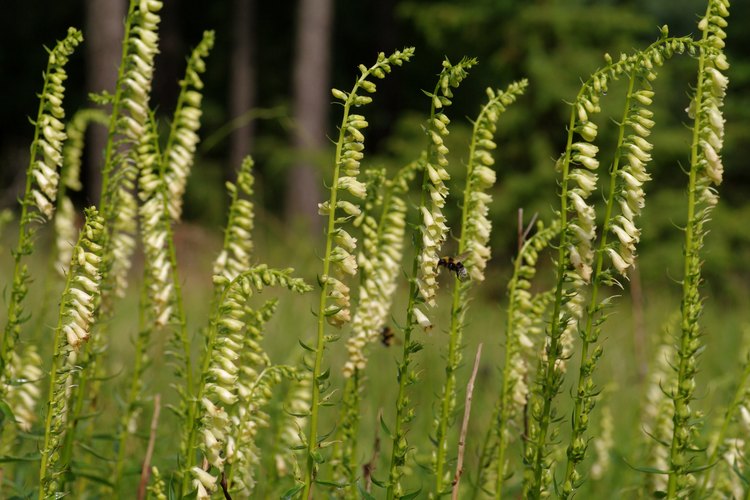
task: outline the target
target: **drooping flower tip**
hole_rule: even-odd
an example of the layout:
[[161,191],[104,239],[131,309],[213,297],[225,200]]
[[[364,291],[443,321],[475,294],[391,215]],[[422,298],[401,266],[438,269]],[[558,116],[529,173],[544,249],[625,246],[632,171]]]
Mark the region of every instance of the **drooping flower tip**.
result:
[[427,316],[419,309],[415,307],[413,311],[415,319],[418,325],[422,328],[425,333],[427,333],[431,330],[433,326],[431,322]]

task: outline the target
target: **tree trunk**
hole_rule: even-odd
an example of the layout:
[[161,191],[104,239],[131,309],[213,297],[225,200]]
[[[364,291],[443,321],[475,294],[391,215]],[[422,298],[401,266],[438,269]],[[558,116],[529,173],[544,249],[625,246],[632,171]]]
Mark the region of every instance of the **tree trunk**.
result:
[[[124,19],[127,12],[127,0],[86,0],[86,23],[85,44],[87,60],[86,70],[87,86],[90,92],[98,93],[103,91],[114,92],[121,53],[121,45],[124,32]],[[88,132],[88,146],[87,189],[88,199],[98,203],[101,189],[101,173],[104,151],[108,134],[104,127],[94,126]]]
[[[256,0],[235,0],[233,12],[233,48],[231,57],[230,76],[230,92],[229,113],[232,120],[239,119],[245,123],[247,113],[251,111],[255,104],[256,96],[256,55],[255,51],[256,13]],[[233,130],[230,139],[230,161],[228,166],[227,173],[234,177],[234,172],[239,166],[243,158],[251,152],[255,127],[255,119]]]
[[297,36],[294,69],[294,117],[296,126],[294,133],[294,145],[297,151],[297,163],[292,167],[288,180],[286,198],[287,219],[291,222],[301,218],[306,222],[316,236],[321,223],[317,213],[317,205],[321,200],[321,181],[320,170],[316,165],[316,158],[326,145],[327,113],[330,100],[329,91],[330,44],[333,9],[331,0],[300,0],[298,11]]

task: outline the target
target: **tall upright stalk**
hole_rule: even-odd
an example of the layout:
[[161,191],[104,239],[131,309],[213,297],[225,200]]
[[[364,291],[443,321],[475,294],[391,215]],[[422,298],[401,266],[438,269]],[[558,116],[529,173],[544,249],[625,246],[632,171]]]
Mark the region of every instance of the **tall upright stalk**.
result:
[[[592,144],[599,128],[590,120],[590,116],[601,111],[598,104],[600,96],[606,93],[609,82],[636,71],[647,71],[673,54],[694,49],[694,43],[690,37],[669,38],[665,27],[659,39],[644,50],[629,56],[623,55],[615,62],[607,55],[607,65],[593,73],[581,88],[572,106],[565,150],[557,165],[561,173],[560,194],[560,236],[557,261],[557,280],[553,310],[536,395],[530,403],[530,433],[524,459],[528,465],[524,480],[524,494],[531,498],[539,498],[551,479],[552,460],[546,449],[551,440],[550,425],[555,418],[553,401],[559,392],[564,378],[573,333],[583,315],[584,292],[591,281],[596,254],[600,262],[604,249],[608,253],[615,268],[622,274],[634,261],[637,235],[631,219],[643,208],[643,191],[641,185],[648,177],[638,153],[631,151],[634,160],[629,160],[634,172],[621,173],[627,187],[618,193],[623,219],[617,219],[622,226],[613,230],[620,240],[619,249],[603,246],[595,253],[593,247],[596,236],[595,210],[587,201],[597,184],[598,148]],[[631,125],[638,135],[647,135],[653,124],[649,112],[635,116]],[[584,332],[586,337],[585,380],[601,352],[595,352],[593,357],[588,356],[588,344],[596,337]],[[569,452],[573,463],[580,461],[585,450],[585,442],[578,438]],[[571,464],[569,483],[563,486],[564,495],[569,494],[577,481]],[[582,412],[588,413],[591,407],[584,396],[578,408],[580,425]],[[588,379],[585,383],[589,394],[593,392]],[[600,325],[593,319],[590,328],[595,329]],[[641,100],[650,102],[650,95],[644,94]],[[591,313],[597,312],[599,306],[592,306]],[[580,137],[580,142],[573,142],[576,135]],[[578,432],[586,429],[579,425]],[[609,276],[605,282],[613,282]]]
[[454,417],[456,401],[456,372],[461,362],[462,336],[468,304],[468,293],[473,283],[484,281],[484,270],[491,255],[488,244],[492,225],[487,216],[492,197],[485,192],[495,184],[496,174],[491,168],[494,162],[491,152],[497,147],[493,141],[496,130],[496,123],[505,110],[526,88],[527,80],[509,85],[506,91],[487,89],[488,102],[483,106],[473,126],[468,158],[466,181],[462,202],[461,233],[458,244],[458,259],[462,259],[464,253],[469,252],[462,264],[470,280],[463,278],[457,272],[453,288],[445,381],[442,390],[438,417],[435,422],[436,450],[434,459],[436,496],[450,492],[450,472],[446,469],[449,423]]
[[323,355],[327,343],[334,339],[325,337],[325,324],[326,320],[337,328],[350,321],[349,302],[349,288],[333,274],[340,277],[356,274],[357,270],[356,258],[351,254],[357,242],[339,225],[361,212],[358,206],[351,202],[339,200],[339,189],[347,191],[356,198],[363,199],[366,193],[366,186],[355,178],[359,173],[359,163],[362,158],[364,136],[360,130],[368,126],[363,116],[350,114],[351,108],[371,103],[372,98],[356,95],[359,90],[374,92],[377,86],[368,79],[372,76],[383,78],[391,69],[391,64],[401,65],[413,56],[414,48],[408,48],[403,51],[397,51],[388,57],[381,53],[376,63],[370,68],[360,65],[361,74],[348,94],[334,88],[333,96],[343,102],[343,112],[334,159],[334,167],[329,200],[320,206],[320,212],[328,217],[322,276],[319,281],[321,290],[317,315],[317,332],[314,347],[306,348],[313,352],[311,397],[309,413],[309,427],[306,438],[307,452],[302,490],[302,499],[311,498],[318,465],[325,460],[319,450],[321,444],[318,438],[319,412],[324,385],[328,378],[328,370],[323,372]]
[[681,311],[681,334],[678,345],[677,381],[676,390],[670,396],[674,401],[673,431],[669,456],[670,469],[666,495],[671,499],[691,493],[694,482],[690,453],[696,448],[694,441],[699,422],[690,406],[694,395],[698,356],[701,350],[701,334],[699,322],[703,307],[699,289],[701,281],[701,251],[706,233],[704,226],[718,200],[715,188],[722,182],[723,170],[720,154],[723,145],[724,121],[721,111],[728,80],[721,72],[729,68],[723,51],[729,4],[728,0],[710,0],[705,14],[698,26],[702,33],[702,49],[698,58],[698,73],[695,91],[689,109],[693,119],[690,164],[688,180],[687,221],[685,229]]
[[412,355],[422,350],[422,343],[412,340],[412,335],[417,324],[426,331],[433,327],[428,317],[419,307],[434,306],[437,287],[437,275],[438,253],[447,235],[447,226],[442,211],[448,191],[444,183],[450,176],[447,171],[448,161],[446,157],[448,150],[442,139],[448,135],[449,118],[439,110],[452,104],[452,88],[457,88],[468,75],[468,70],[476,64],[476,60],[465,58],[454,66],[446,59],[433,92],[427,94],[431,99],[430,115],[425,130],[429,140],[424,158],[420,202],[418,209],[421,223],[419,234],[414,237],[415,252],[409,284],[409,293],[404,330],[404,343],[401,360],[398,365],[397,378],[399,385],[396,407],[395,426],[391,436],[392,448],[386,494],[389,500],[400,497],[403,493],[400,481],[406,461],[408,448],[406,437],[406,427],[414,417],[414,409],[409,407],[407,387],[417,381],[417,374],[410,369]]

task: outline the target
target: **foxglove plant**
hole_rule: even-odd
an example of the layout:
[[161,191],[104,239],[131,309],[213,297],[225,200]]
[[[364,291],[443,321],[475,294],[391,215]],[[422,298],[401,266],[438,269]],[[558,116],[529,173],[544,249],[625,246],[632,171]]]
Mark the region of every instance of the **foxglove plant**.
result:
[[[356,454],[358,441],[357,437],[360,417],[360,395],[364,387],[364,375],[368,358],[368,346],[382,337],[388,319],[397,286],[396,282],[401,269],[406,222],[407,205],[404,199],[419,167],[418,162],[413,162],[401,169],[394,178],[384,182],[385,195],[381,195],[382,171],[377,177],[380,181],[371,178],[368,183],[368,199],[365,204],[365,210],[358,222],[364,236],[358,258],[360,274],[359,301],[352,322],[352,335],[347,342],[348,359],[342,370],[346,379],[339,422],[341,443],[334,448],[334,467],[336,471],[343,470],[339,478],[349,484],[350,494],[357,495],[358,458]],[[380,216],[376,219],[375,208],[380,208]]]
[[[649,83],[657,77],[652,67],[662,65],[665,56],[661,50],[650,52],[646,50],[630,69],[629,85],[625,100],[625,112],[619,130],[616,156],[610,169],[610,182],[604,219],[604,225],[596,255],[593,272],[588,276],[590,284],[589,303],[586,310],[584,326],[578,331],[581,342],[582,359],[579,370],[573,417],[573,431],[567,453],[566,477],[563,486],[563,496],[569,496],[582,480],[575,467],[584,459],[587,448],[585,434],[598,391],[592,376],[602,352],[601,345],[596,345],[604,319],[603,310],[611,303],[612,297],[600,300],[600,286],[618,284],[611,270],[605,267],[603,258],[606,250],[616,271],[625,276],[628,268],[634,264],[636,245],[640,238],[640,230],[635,226],[635,221],[645,204],[645,193],[642,185],[651,178],[646,169],[652,146],[646,139],[654,123],[651,118],[654,114],[646,107],[651,104],[653,95]],[[581,189],[579,185],[569,192],[572,201]],[[619,201],[620,215],[614,215],[615,201]],[[610,233],[618,239],[614,245],[607,241]]]
[[703,47],[698,59],[698,78],[688,111],[693,120],[690,165],[688,180],[687,222],[685,227],[684,260],[681,309],[682,315],[677,364],[674,368],[677,374],[677,389],[670,394],[674,404],[673,429],[669,458],[669,478],[666,495],[668,499],[690,494],[695,484],[691,454],[695,447],[695,436],[699,419],[690,405],[694,396],[698,359],[701,348],[701,333],[699,321],[703,308],[699,290],[702,263],[700,253],[706,233],[705,226],[718,199],[715,187],[722,183],[723,167],[720,154],[723,145],[724,121],[721,111],[728,81],[722,72],[729,68],[723,51],[729,4],[728,0],[709,0],[706,13],[699,23]]
[[[247,264],[248,269],[252,245],[253,207],[251,202],[243,196],[251,196],[254,181],[251,170],[253,163],[249,156],[243,162],[239,171],[237,184],[227,182],[227,187],[231,200],[223,247],[214,263],[214,289],[213,316],[217,316],[221,297],[226,291],[227,284],[238,278],[243,271],[241,266]],[[186,372],[187,386],[181,390],[181,404],[180,411],[184,427],[182,435],[181,454],[185,457],[193,457],[192,442],[197,432],[197,416],[200,410],[191,383],[190,340],[184,327],[176,340],[183,345],[174,347],[176,352],[183,348],[182,357],[177,360],[177,376]],[[166,201],[167,192],[164,188],[164,203],[162,207],[162,214],[166,221],[171,220],[169,206]],[[204,410],[210,414],[214,414],[213,406],[204,404]],[[183,488],[187,488],[187,477],[183,477]],[[207,362],[204,354],[202,365],[205,367]],[[217,416],[224,416],[226,412],[217,412]],[[165,165],[166,160],[161,165]]]
[[438,414],[435,419],[433,430],[436,440],[436,449],[433,454],[433,464],[436,482],[435,491],[437,495],[447,494],[450,488],[450,471],[446,469],[449,422],[454,420],[456,397],[456,372],[461,362],[462,339],[469,299],[468,293],[472,284],[484,281],[484,271],[490,256],[489,242],[492,225],[488,218],[489,206],[493,197],[487,192],[496,182],[496,172],[491,168],[495,161],[492,155],[497,146],[493,140],[496,133],[496,123],[504,112],[524,91],[528,82],[524,80],[510,84],[505,91],[486,89],[488,101],[483,107],[474,123],[467,167],[467,174],[462,206],[461,234],[458,244],[458,255],[468,254],[463,263],[471,280],[461,280],[457,275],[454,285],[446,369],[446,378],[442,391]]
[[[127,278],[136,244],[138,209],[134,191],[138,172],[137,167],[138,154],[136,148],[147,129],[149,118],[149,101],[154,68],[154,59],[158,51],[158,27],[160,20],[158,13],[163,6],[160,0],[142,0],[134,14],[130,34],[127,38],[127,55],[124,59],[125,72],[118,83],[118,90],[122,89],[120,110],[113,110],[112,117],[117,120],[116,131],[123,134],[124,140],[118,142],[118,148],[126,145],[128,149],[114,153],[118,166],[110,194],[107,190],[110,186],[103,185],[103,214],[106,220],[111,222],[111,248],[112,256],[111,269],[106,277],[113,285],[113,293],[122,298],[127,287]],[[107,171],[107,159],[105,155],[105,174]],[[105,175],[103,183],[108,179]]]
[[114,95],[99,96],[98,100],[112,104],[103,164],[100,211],[105,223],[106,232],[103,244],[102,289],[101,305],[96,312],[103,320],[96,323],[102,334],[94,336],[94,342],[88,343],[77,361],[81,367],[72,386],[72,397],[76,400],[71,406],[65,443],[61,452],[67,461],[71,460],[78,426],[86,404],[95,402],[101,385],[100,381],[106,377],[98,354],[105,351],[107,321],[113,313],[114,298],[123,296],[127,288],[127,279],[136,242],[138,211],[135,188],[138,173],[136,148],[145,132],[150,115],[149,101],[155,56],[158,51],[158,36],[159,12],[162,6],[160,0],[131,0],[126,19],[121,61]]
[[493,456],[494,460],[489,460],[489,445],[494,442],[489,435],[486,440],[480,465],[483,469],[494,461],[496,468],[495,499],[502,498],[503,484],[507,476],[508,463],[506,453],[512,439],[523,426],[521,421],[529,396],[528,380],[531,360],[535,358],[541,343],[537,337],[541,337],[546,310],[551,298],[551,291],[534,294],[530,291],[537,269],[537,264],[540,253],[549,247],[550,241],[559,234],[559,226],[555,223],[546,228],[541,222],[537,224],[536,233],[522,243],[514,263],[513,274],[508,285],[508,307],[506,318],[505,350],[501,389],[495,417],[491,421],[491,433],[496,435],[496,444]]
[[180,92],[168,140],[164,150],[165,161],[163,173],[167,187],[169,211],[173,221],[179,221],[182,213],[182,206],[185,189],[199,139],[198,132],[200,125],[203,82],[200,76],[207,70],[205,61],[214,45],[215,35],[214,31],[205,31],[200,42],[192,52],[188,60],[184,78],[180,82]]
[[436,292],[438,287],[437,276],[438,253],[446,237],[448,229],[442,210],[449,191],[445,183],[450,177],[446,169],[448,149],[444,143],[444,137],[448,135],[449,118],[440,110],[452,104],[453,91],[468,75],[468,70],[477,63],[476,59],[463,58],[456,66],[445,60],[436,85],[432,93],[426,93],[431,100],[430,116],[424,129],[428,139],[428,146],[421,159],[422,173],[421,198],[418,210],[420,221],[419,231],[414,240],[415,254],[412,270],[404,331],[404,343],[401,359],[397,366],[399,387],[396,403],[395,424],[390,436],[392,445],[386,496],[389,500],[403,495],[401,480],[409,449],[406,437],[407,427],[414,417],[414,409],[409,407],[410,403],[406,388],[416,382],[418,374],[411,368],[412,356],[422,349],[422,343],[412,340],[412,334],[417,326],[427,333],[432,329],[432,321],[420,308],[434,305]]
[[65,420],[70,402],[67,387],[67,382],[74,368],[70,361],[71,356],[82,348],[82,344],[89,340],[92,325],[101,292],[101,272],[104,231],[103,219],[94,208],[86,210],[86,221],[74,250],[66,285],[60,307],[59,317],[53,341],[54,350],[50,378],[49,394],[46,411],[44,443],[41,451],[39,500],[63,494],[63,475],[70,465],[65,454],[61,453],[66,424]]
[[[312,289],[302,280],[291,276],[292,269],[281,270],[271,269],[264,265],[259,265],[228,282],[223,276],[215,276],[214,280],[225,284],[216,312],[209,326],[201,374],[195,396],[197,404],[193,403],[184,430],[185,445],[182,450],[187,450],[182,460],[183,480],[181,494],[186,494],[190,483],[199,491],[198,495],[210,494],[216,487],[220,476],[225,476],[225,463],[235,458],[238,450],[234,447],[238,439],[232,433],[233,427],[238,428],[238,422],[231,421],[237,410],[251,411],[247,406],[252,393],[247,385],[238,382],[249,374],[240,375],[250,358],[252,364],[250,368],[258,372],[258,366],[268,364],[265,354],[258,345],[260,331],[252,325],[258,319],[248,319],[249,312],[246,303],[253,295],[267,286],[278,286],[301,294]],[[209,470],[199,466],[194,451],[196,444],[208,463]],[[199,433],[202,437],[201,443],[196,443]],[[250,377],[255,381],[259,378],[251,373]],[[248,334],[248,325],[252,330]]]
[[[604,271],[602,258],[606,250],[618,272],[624,273],[633,261],[638,232],[633,222],[643,206],[642,183],[650,178],[644,169],[650,145],[644,139],[653,123],[650,110],[644,108],[652,101],[650,89],[634,89],[636,73],[643,73],[643,82],[656,77],[652,69],[674,53],[695,52],[694,42],[689,37],[669,38],[665,27],[659,40],[643,51],[628,56],[623,54],[616,62],[606,55],[607,65],[593,74],[580,90],[571,112],[566,150],[556,165],[562,173],[560,223],[561,230],[557,264],[557,283],[552,317],[540,373],[541,382],[530,404],[529,443],[525,450],[525,460],[528,466],[524,480],[524,493],[534,499],[542,495],[551,480],[552,456],[546,450],[548,443],[555,441],[557,430],[549,428],[554,416],[553,401],[560,389],[566,369],[566,360],[573,354],[570,345],[577,330],[581,339],[582,363],[580,368],[573,425],[574,433],[568,451],[568,464],[561,494],[567,497],[581,482],[575,466],[584,457],[586,444],[583,438],[596,391],[591,375],[602,352],[600,345],[588,350],[598,338],[602,305],[597,299],[599,284],[617,284],[610,271]],[[598,148],[592,143],[597,136],[597,127],[589,118],[599,111],[599,97],[607,91],[609,82],[631,74],[625,116],[620,126],[616,159],[613,167],[603,235],[610,231],[619,239],[620,246],[608,245],[606,236],[601,237],[599,250],[595,252],[596,224],[594,207],[587,201],[597,184]],[[615,199],[619,204],[622,214],[614,217],[613,208]],[[625,127],[632,127],[633,133],[625,137]],[[586,293],[589,288],[589,307],[585,308]],[[585,327],[580,329],[579,324],[586,316]],[[574,141],[576,134],[581,140]]]
[[66,137],[63,122],[65,112],[62,106],[65,92],[64,82],[67,78],[65,66],[76,48],[83,40],[81,32],[73,28],[69,28],[66,38],[56,44],[49,54],[37,115],[34,122],[35,127],[21,208],[18,242],[13,254],[14,264],[12,282],[9,296],[6,322],[0,347],[0,391],[5,391],[12,353],[18,340],[26,313],[23,308],[23,302],[27,294],[30,277],[27,267],[22,260],[33,252],[36,225],[52,218],[57,193],[59,177],[58,169],[62,164],[62,145]]
[[400,66],[411,58],[414,52],[414,48],[407,48],[387,56],[380,52],[376,63],[369,68],[363,65],[359,67],[361,74],[349,93],[333,88],[332,95],[343,103],[343,114],[337,142],[329,200],[319,205],[319,213],[327,217],[325,253],[323,260],[323,273],[319,280],[321,290],[317,318],[317,334],[314,346],[306,346],[306,350],[314,354],[312,365],[312,392],[309,413],[309,431],[306,438],[307,453],[304,480],[300,487],[304,499],[311,495],[319,464],[325,461],[319,450],[318,430],[319,408],[326,396],[322,396],[328,376],[328,370],[323,371],[323,355],[327,343],[334,339],[325,336],[325,322],[339,328],[350,321],[350,289],[341,279],[357,274],[357,264],[354,253],[356,241],[343,226],[345,222],[361,213],[360,207],[355,203],[340,198],[346,192],[356,199],[363,199],[366,194],[366,185],[357,179],[363,154],[364,138],[362,131],[368,125],[363,115],[351,113],[351,108],[368,104],[372,101],[372,97],[357,95],[360,90],[370,93],[376,92],[376,85],[369,78],[384,78],[394,65]]

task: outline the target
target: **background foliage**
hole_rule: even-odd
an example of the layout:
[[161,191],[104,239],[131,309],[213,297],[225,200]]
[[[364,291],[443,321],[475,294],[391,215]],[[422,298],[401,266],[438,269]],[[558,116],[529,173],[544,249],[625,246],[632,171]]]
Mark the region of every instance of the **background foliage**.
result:
[[[567,107],[560,104],[575,95],[580,79],[602,64],[605,51],[613,54],[646,44],[656,38],[658,25],[667,24],[676,35],[693,31],[702,0],[684,2],[547,0],[529,2],[484,0],[452,1],[391,0],[335,3],[331,79],[332,87],[348,87],[352,69],[368,54],[410,45],[417,47],[417,58],[396,77],[383,82],[369,123],[368,146],[370,160],[394,170],[416,156],[422,116],[420,88],[428,88],[436,63],[446,55],[454,61],[467,54],[481,61],[455,100],[456,116],[472,116],[479,107],[484,88],[527,76],[531,82],[522,106],[510,110],[501,125],[500,169],[493,219],[505,219],[522,206],[527,213],[549,214],[546,194],[553,196],[554,184],[553,157],[562,149]],[[46,54],[37,48],[84,18],[84,1],[58,2],[9,0],[4,6],[9,22],[0,35],[0,73],[13,76],[4,80],[5,105],[0,110],[0,206],[12,206],[16,198],[30,132],[25,115],[35,106],[33,92]],[[726,102],[727,134],[724,153],[726,176],[709,246],[706,275],[716,287],[741,287],[750,273],[749,226],[741,222],[750,211],[745,194],[750,186],[750,175],[742,167],[750,148],[750,33],[743,27],[750,18],[750,4],[735,2],[728,34],[730,90]],[[287,2],[258,2],[258,107],[279,110],[276,119],[258,121],[254,149],[259,179],[259,201],[270,215],[282,213],[285,176],[295,159],[290,143],[290,93],[296,14]],[[689,136],[681,120],[687,89],[679,61],[666,67],[657,82],[655,111],[661,127],[654,135],[655,151],[652,190],[659,192],[648,204],[660,206],[645,213],[642,254],[652,256],[641,264],[647,278],[663,279],[670,250],[681,243],[672,229],[680,214],[681,177],[678,173]],[[226,79],[230,65],[232,2],[194,2],[183,0],[165,3],[163,34],[165,41],[157,58],[155,102],[174,103],[184,55],[207,27],[217,30],[217,41],[206,78],[203,138],[208,138],[228,122]],[[228,165],[226,138],[200,151],[187,197],[187,218],[212,226],[220,225],[226,202],[222,194],[223,181],[238,165]],[[69,104],[73,110],[86,104],[83,81],[85,58],[79,55],[72,61]],[[515,245],[515,228],[497,227],[493,243],[499,262],[508,262]],[[459,144],[469,132],[469,123],[456,121],[451,139]],[[320,168],[324,170],[330,155],[322,155]],[[711,277],[730,276],[720,283]],[[602,144],[615,143],[603,136]]]

